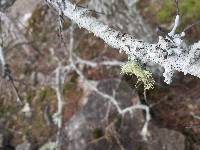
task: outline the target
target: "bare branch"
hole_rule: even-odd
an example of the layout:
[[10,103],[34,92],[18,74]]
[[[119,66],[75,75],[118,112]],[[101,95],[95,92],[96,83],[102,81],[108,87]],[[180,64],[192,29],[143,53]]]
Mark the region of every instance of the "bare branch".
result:
[[200,19],[191,24],[186,27],[183,31],[184,32],[188,31],[190,29],[194,26],[200,24]]

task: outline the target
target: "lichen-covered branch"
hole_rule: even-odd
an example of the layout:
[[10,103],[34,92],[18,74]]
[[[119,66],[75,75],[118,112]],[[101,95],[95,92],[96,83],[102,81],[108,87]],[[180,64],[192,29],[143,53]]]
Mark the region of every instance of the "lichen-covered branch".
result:
[[120,32],[97,20],[96,18],[92,17],[90,12],[87,8],[79,7],[73,4],[66,0],[46,0],[48,4],[57,10],[61,14],[69,18],[73,21],[79,25],[79,27],[87,29],[87,30],[103,40],[112,47],[124,52],[128,55],[129,59],[134,61],[138,60],[142,63],[152,62],[158,64],[163,67],[164,67],[165,71],[164,75],[166,83],[170,83],[173,75],[174,71],[184,72],[184,74],[190,74],[195,76],[200,77],[199,61],[200,53],[200,42],[194,43],[193,45],[187,46],[182,39],[184,38],[184,34],[178,34],[175,32],[178,25],[179,16],[177,14],[174,27],[170,33],[165,37],[160,36],[158,42],[154,44],[151,44],[137,39],[133,36],[129,35],[130,34]]

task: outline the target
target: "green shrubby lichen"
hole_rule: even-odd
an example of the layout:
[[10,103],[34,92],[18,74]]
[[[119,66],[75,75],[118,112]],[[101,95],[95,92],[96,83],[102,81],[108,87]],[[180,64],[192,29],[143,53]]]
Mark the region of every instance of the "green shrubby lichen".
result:
[[136,62],[132,61],[128,61],[126,64],[122,65],[121,69],[121,73],[124,74],[134,75],[138,78],[138,82],[142,82],[144,85],[144,89],[147,90],[152,89],[154,88],[154,84],[155,82],[152,76],[152,73],[150,71],[142,69]]

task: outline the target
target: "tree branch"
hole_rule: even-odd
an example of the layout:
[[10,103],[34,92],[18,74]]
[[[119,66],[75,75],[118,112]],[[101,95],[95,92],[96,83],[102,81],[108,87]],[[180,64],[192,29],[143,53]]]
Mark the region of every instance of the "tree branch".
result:
[[143,63],[152,62],[158,64],[163,67],[164,67],[165,71],[163,75],[165,78],[165,82],[169,84],[173,75],[174,71],[184,72],[184,74],[190,74],[195,76],[200,77],[200,70],[199,68],[200,64],[199,60],[200,54],[200,42],[194,44],[190,46],[186,46],[186,45],[182,39],[185,34],[176,34],[175,31],[178,25],[177,21],[179,17],[178,14],[175,21],[175,25],[173,29],[170,34],[172,38],[172,40],[167,37],[159,37],[159,41],[154,44],[147,43],[141,40],[139,40],[128,34],[118,31],[99,21],[95,18],[90,15],[90,11],[86,8],[77,7],[75,4],[73,4],[66,0],[64,2],[61,0],[46,0],[49,4],[59,12],[62,12],[63,15],[69,18],[73,21],[78,24],[80,28],[84,28],[91,32],[96,36],[102,39],[106,43],[112,47],[124,52],[128,55],[129,60],[139,60]]

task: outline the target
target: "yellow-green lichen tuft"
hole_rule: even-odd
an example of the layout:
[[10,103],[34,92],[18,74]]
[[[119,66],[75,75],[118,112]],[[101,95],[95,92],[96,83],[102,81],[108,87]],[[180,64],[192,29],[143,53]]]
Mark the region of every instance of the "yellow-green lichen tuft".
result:
[[152,73],[150,71],[142,69],[136,62],[132,61],[128,61],[126,64],[122,65],[121,69],[121,73],[124,74],[135,75],[137,77],[138,81],[138,82],[142,82],[144,85],[144,89],[147,90],[152,89],[154,88],[154,84],[155,82],[152,76]]

